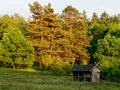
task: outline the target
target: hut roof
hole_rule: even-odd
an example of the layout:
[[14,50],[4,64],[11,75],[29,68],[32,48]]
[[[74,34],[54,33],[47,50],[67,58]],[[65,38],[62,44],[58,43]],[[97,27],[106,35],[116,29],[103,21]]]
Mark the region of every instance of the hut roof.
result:
[[91,72],[92,69],[94,69],[92,68],[96,66],[96,64],[90,64],[86,65],[76,65],[72,68],[72,72],[78,71],[87,72]]

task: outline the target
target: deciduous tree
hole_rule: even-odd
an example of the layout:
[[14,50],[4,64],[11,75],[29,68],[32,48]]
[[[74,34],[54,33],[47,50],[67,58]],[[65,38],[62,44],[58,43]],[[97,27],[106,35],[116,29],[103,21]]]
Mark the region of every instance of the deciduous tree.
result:
[[1,48],[0,55],[0,61],[4,63],[6,63],[6,65],[11,66],[14,68],[28,67],[32,66],[34,62],[34,58],[33,54],[34,52],[34,48],[33,48],[31,43],[27,40],[25,38],[22,34],[18,29],[19,28],[10,28],[13,29],[9,32],[3,34],[3,37],[0,44],[0,50]]

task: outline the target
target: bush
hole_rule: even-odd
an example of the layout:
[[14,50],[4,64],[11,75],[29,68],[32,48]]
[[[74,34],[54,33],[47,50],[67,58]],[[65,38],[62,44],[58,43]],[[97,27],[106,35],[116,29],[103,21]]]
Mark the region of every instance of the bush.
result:
[[50,66],[53,62],[53,61],[50,56],[50,55],[47,54],[43,56],[41,62],[40,68],[43,69],[49,69],[49,64]]
[[72,65],[67,62],[64,62],[64,64],[63,68],[66,73],[66,75],[70,75],[71,73]]
[[112,67],[103,67],[103,75],[106,79],[107,80],[109,81],[120,82],[120,68],[115,66],[110,66]]
[[120,82],[120,69],[118,68],[112,67],[110,71],[111,71],[108,75],[108,79],[111,81]]
[[61,60],[54,60],[54,62],[50,65],[50,69],[53,73],[55,75],[60,75],[58,76],[63,75],[69,75],[71,72],[71,66],[68,62],[64,62]]
[[41,62],[40,68],[43,70],[48,70],[52,72],[54,76],[55,75],[59,75],[57,76],[64,75],[70,75],[71,71],[71,65],[67,62],[65,62],[59,59],[55,60],[52,60],[50,56],[51,55],[47,55],[47,54],[43,56]]

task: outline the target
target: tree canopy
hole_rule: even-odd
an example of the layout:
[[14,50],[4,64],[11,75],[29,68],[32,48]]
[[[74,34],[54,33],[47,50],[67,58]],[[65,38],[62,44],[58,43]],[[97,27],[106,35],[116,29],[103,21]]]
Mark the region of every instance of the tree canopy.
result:
[[7,33],[4,33],[3,37],[1,41],[0,48],[1,48],[0,55],[1,56],[0,61],[1,61],[6,64],[8,64],[8,66],[12,66],[13,68],[22,67],[29,67],[33,65],[34,61],[33,52],[34,54],[34,48],[33,48],[31,43],[25,39],[25,37],[21,34],[20,30],[19,32],[16,28],[14,29],[13,27],[13,30]]

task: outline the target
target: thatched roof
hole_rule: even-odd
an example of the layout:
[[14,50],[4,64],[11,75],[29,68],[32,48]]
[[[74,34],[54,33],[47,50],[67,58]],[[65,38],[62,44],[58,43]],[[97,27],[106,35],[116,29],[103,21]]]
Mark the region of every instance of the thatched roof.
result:
[[92,69],[94,69],[92,68],[96,66],[96,64],[90,64],[86,65],[76,65],[72,68],[72,72],[78,71],[85,72],[91,72]]

